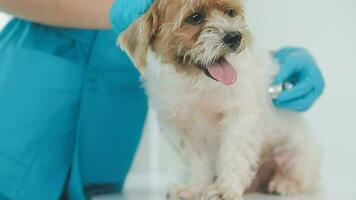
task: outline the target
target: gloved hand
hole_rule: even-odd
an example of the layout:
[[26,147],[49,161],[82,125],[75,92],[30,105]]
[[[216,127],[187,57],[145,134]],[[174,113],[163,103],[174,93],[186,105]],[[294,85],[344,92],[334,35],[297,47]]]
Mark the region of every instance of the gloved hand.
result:
[[119,34],[127,28],[132,23],[142,15],[146,12],[153,2],[153,0],[115,0],[115,1],[110,11],[110,16],[109,16],[111,24],[114,30]]
[[275,78],[275,85],[288,82],[292,83],[294,86],[292,89],[283,91],[278,98],[274,100],[274,103],[277,107],[301,112],[309,109],[319,97],[322,93],[324,89],[325,85],[322,75],[314,59],[309,52],[301,48],[283,48],[274,54],[275,59],[277,59],[280,65],[280,71]]

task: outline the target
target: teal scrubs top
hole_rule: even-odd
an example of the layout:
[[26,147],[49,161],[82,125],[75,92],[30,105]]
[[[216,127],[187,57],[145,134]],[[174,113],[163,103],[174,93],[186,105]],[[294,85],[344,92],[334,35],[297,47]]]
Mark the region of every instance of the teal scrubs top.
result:
[[46,26],[14,18],[0,34],[0,200],[55,200],[60,198],[64,190],[71,200],[87,199],[94,194],[121,191],[140,138],[147,110],[146,97],[139,81],[139,75],[128,58],[116,45],[116,34],[111,31],[77,30]]

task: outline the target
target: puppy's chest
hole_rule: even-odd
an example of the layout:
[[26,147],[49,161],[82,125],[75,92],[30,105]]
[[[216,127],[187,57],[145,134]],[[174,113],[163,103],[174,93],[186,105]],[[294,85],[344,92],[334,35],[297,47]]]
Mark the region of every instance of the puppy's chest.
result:
[[195,91],[190,89],[182,90],[174,90],[164,95],[170,99],[169,101],[164,101],[160,104],[161,110],[166,118],[167,117],[169,121],[177,126],[181,131],[189,133],[190,132],[198,132],[210,130],[215,130],[219,127],[219,123],[230,113],[237,108],[237,104],[232,102],[225,98],[220,94]]

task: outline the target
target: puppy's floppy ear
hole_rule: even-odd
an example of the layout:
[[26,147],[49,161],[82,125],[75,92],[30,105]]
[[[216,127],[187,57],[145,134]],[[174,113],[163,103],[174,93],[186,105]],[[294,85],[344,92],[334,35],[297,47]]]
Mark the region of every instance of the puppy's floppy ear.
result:
[[140,18],[121,34],[119,38],[119,44],[122,49],[127,53],[138,69],[142,74],[147,64],[147,54],[149,47],[150,43],[156,32],[158,28],[158,12],[157,5],[153,4],[149,10]]

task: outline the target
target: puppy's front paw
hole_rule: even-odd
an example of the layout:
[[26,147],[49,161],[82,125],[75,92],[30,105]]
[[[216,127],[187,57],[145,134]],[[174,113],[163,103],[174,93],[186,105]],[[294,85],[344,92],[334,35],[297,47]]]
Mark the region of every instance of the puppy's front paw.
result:
[[298,194],[302,192],[302,190],[299,183],[296,181],[292,179],[288,178],[278,175],[276,175],[271,181],[269,184],[268,189],[269,192],[286,196],[289,195],[294,195]]
[[185,187],[180,187],[172,189],[167,195],[166,198],[168,200],[197,200],[198,198],[199,193],[198,189],[191,186],[183,186]]
[[243,200],[242,197],[232,190],[232,189],[225,185],[220,184],[216,184],[212,186],[205,192],[204,192],[202,197],[201,200]]

